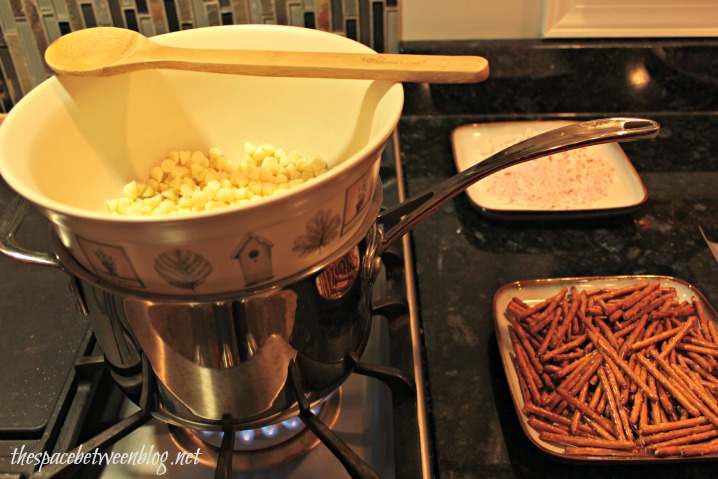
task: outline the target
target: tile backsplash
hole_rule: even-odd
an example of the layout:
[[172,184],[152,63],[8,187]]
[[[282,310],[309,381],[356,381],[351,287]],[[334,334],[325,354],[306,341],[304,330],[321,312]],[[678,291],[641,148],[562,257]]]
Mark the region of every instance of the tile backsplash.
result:
[[43,62],[44,51],[50,43],[65,33],[94,26],[115,26],[135,30],[150,36],[191,28],[233,24],[274,24],[300,26],[332,32],[358,41],[380,52],[398,52],[399,38],[398,0],[0,0],[0,111],[6,112],[25,94],[53,73]]

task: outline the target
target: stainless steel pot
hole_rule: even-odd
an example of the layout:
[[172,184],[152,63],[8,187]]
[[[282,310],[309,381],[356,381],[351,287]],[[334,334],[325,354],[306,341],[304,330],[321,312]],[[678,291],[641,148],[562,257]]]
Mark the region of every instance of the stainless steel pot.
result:
[[[372,286],[381,267],[382,252],[433,211],[482,178],[511,165],[582,146],[655,137],[660,129],[657,123],[646,119],[616,118],[582,122],[553,130],[517,144],[367,221],[351,245],[301,276],[288,279],[259,291],[201,297],[146,295],[108,283],[84,269],[69,253],[55,235],[52,239],[52,254],[28,251],[13,240],[28,206],[21,199],[6,213],[0,226],[0,251],[17,260],[60,268],[72,277],[79,303],[90,316],[98,340],[116,380],[130,398],[152,414],[168,422],[197,429],[221,429],[228,418],[236,429],[259,427],[297,414],[297,400],[288,373],[291,364],[296,364],[310,403],[318,401],[340,386],[364,351],[370,330]],[[381,204],[381,188],[372,201]],[[397,222],[382,233],[381,225]]]

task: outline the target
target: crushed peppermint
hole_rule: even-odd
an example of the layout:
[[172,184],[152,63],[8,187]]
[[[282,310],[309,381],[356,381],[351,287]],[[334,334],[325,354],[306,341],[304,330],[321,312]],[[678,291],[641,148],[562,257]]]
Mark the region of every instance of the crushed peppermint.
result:
[[[513,207],[527,209],[560,210],[585,208],[608,196],[613,185],[617,180],[617,172],[609,158],[593,153],[595,149],[583,147],[525,162],[502,170],[482,180],[482,185],[488,193],[502,199],[505,204]],[[527,131],[524,137],[484,145],[480,154],[484,158],[524,139],[535,136],[535,132]]]

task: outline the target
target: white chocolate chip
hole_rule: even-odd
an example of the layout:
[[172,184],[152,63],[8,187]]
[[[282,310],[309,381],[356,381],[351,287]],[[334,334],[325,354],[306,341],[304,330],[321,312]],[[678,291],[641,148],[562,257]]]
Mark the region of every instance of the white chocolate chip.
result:
[[152,168],[146,181],[131,181],[124,186],[121,197],[107,200],[107,206],[111,213],[125,215],[173,215],[220,208],[249,201],[257,201],[276,194],[283,194],[290,189],[301,185],[327,171],[327,164],[319,155],[310,160],[296,151],[287,152],[270,144],[254,145],[247,142],[244,146],[244,156],[241,161],[227,159],[219,148],[210,148],[207,154],[200,151],[170,151],[160,164]]

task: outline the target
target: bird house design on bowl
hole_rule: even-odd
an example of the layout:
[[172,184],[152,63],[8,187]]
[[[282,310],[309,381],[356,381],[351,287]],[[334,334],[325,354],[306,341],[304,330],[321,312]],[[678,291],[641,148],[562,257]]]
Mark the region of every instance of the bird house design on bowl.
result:
[[271,250],[273,246],[272,242],[252,233],[248,233],[236,248],[232,256],[233,259],[237,259],[245,279],[245,285],[250,285],[262,282],[273,278]]

